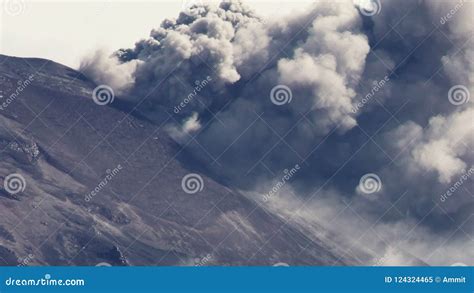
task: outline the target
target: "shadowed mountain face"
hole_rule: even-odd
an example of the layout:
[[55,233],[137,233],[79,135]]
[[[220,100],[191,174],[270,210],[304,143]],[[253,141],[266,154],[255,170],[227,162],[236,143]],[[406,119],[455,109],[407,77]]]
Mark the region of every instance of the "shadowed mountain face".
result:
[[[278,263],[287,263],[291,265],[338,265],[359,263],[337,249],[330,240],[306,236],[303,229],[287,225],[278,217],[236,191],[202,175],[202,190],[190,195],[182,186],[183,177],[194,172],[178,160],[182,150],[164,133],[162,125],[151,124],[114,107],[97,105],[91,98],[96,85],[76,71],[47,60],[14,58],[0,55],[0,106],[0,210],[2,217],[0,224],[0,265],[95,265],[101,263],[113,265],[272,265]],[[20,186],[8,185],[8,175],[21,175]],[[319,230],[321,235],[328,235],[323,228],[312,226],[305,229]]]

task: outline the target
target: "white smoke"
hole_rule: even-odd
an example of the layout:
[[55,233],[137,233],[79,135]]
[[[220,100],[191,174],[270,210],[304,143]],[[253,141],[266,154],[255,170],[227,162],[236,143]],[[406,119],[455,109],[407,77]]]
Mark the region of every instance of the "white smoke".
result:
[[98,84],[102,84],[110,86],[116,93],[121,94],[133,87],[134,83],[134,73],[140,61],[138,60],[126,63],[120,63],[117,57],[106,53],[104,49],[97,51],[93,54],[84,58],[81,62],[79,70],[84,74],[94,80]]

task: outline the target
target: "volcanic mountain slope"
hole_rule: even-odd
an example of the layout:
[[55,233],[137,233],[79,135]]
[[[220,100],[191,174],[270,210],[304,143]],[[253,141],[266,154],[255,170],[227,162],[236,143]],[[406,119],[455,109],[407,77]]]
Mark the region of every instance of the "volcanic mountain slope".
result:
[[[292,265],[337,265],[358,263],[325,240],[307,237],[297,229],[284,225],[282,220],[239,193],[202,174],[203,190],[191,195],[182,190],[182,178],[193,171],[188,169],[176,159],[182,150],[163,131],[163,125],[152,124],[109,106],[99,106],[90,98],[96,85],[78,72],[48,60],[15,58],[0,55],[0,85],[3,107],[0,113],[0,210],[2,217],[0,224],[0,264],[5,265],[95,265],[103,262],[113,265],[269,265],[282,262]],[[25,179],[25,191],[13,194],[4,188],[4,182],[8,175],[18,173]]]

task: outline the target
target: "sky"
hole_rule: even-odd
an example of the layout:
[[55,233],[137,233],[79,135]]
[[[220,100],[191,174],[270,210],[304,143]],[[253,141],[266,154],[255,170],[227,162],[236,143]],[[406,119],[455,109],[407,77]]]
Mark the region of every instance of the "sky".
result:
[[[74,68],[78,68],[81,58],[101,47],[110,52],[123,47],[132,47],[137,40],[147,37],[151,29],[159,26],[162,20],[178,15],[182,8],[183,1],[166,1],[160,0],[150,1],[53,1],[31,0],[1,0],[0,27],[0,54],[23,57],[37,57],[50,59]],[[271,17],[304,8],[310,0],[288,1],[257,0],[246,2],[263,16]],[[5,13],[6,9],[13,9],[19,13]]]

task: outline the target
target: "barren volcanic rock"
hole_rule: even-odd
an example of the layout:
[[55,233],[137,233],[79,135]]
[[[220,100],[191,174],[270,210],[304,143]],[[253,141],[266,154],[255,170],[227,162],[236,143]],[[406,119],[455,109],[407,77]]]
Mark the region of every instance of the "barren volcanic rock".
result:
[[[17,265],[26,262],[30,265],[95,265],[103,262],[113,265],[269,265],[282,262],[292,265],[339,265],[351,262],[349,256],[342,254],[323,240],[305,236],[301,229],[287,225],[278,217],[236,191],[202,174],[203,184],[202,191],[192,194],[185,193],[181,185],[184,175],[196,173],[176,158],[183,152],[163,130],[163,124],[148,122],[116,105],[98,106],[91,98],[96,85],[78,72],[48,60],[15,58],[0,55],[0,101],[5,103],[0,113],[0,209],[2,216],[0,223],[0,264],[5,265]],[[5,189],[3,182],[11,174],[20,174],[24,179],[24,190],[14,194]],[[167,119],[164,112],[163,121]]]

